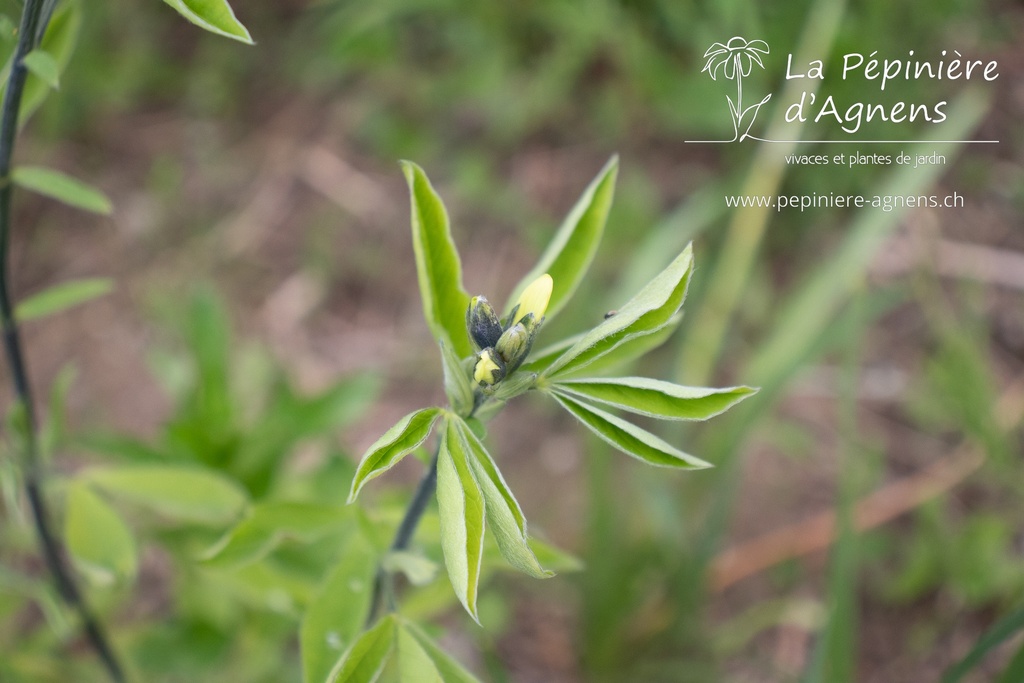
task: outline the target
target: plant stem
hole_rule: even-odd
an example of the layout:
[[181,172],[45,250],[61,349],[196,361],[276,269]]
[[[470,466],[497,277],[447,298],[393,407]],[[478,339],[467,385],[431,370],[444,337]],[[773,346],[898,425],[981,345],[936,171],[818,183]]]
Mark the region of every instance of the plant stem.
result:
[[391,546],[391,551],[398,551],[406,549],[431,497],[436,489],[437,477],[438,453],[436,452],[426,472],[421,480],[401,522]]
[[[408,506],[390,547],[389,552],[404,551],[408,546],[431,497],[436,489],[437,479],[437,467],[440,448],[440,443],[426,472],[419,483],[413,497]],[[390,576],[383,566],[379,566],[376,574],[370,612],[367,621],[367,628],[373,623],[379,614],[383,602],[388,601],[393,610],[393,591],[390,582]]]
[[12,196],[11,167],[20,109],[27,73],[22,59],[35,47],[44,27],[40,23],[45,3],[41,0],[25,0],[10,74],[0,110],[0,324],[17,405],[24,416],[25,440],[23,451],[25,487],[34,526],[44,560],[62,598],[79,615],[88,642],[96,652],[112,680],[120,683],[126,678],[101,625],[87,605],[61,552],[60,544],[50,526],[50,517],[43,493],[43,474],[39,459],[36,418],[30,382],[8,285],[9,275],[9,245]]
[[[441,444],[440,438],[427,471],[421,479],[393,539],[389,552],[404,551],[408,546],[431,497],[435,493],[437,482],[437,470]],[[389,574],[382,565],[378,567],[375,579],[370,611],[366,623],[367,628],[376,621],[384,602],[389,602],[389,610],[395,610],[394,593]],[[477,411],[487,400],[483,394],[476,392],[473,407],[463,419],[467,420],[473,417]]]

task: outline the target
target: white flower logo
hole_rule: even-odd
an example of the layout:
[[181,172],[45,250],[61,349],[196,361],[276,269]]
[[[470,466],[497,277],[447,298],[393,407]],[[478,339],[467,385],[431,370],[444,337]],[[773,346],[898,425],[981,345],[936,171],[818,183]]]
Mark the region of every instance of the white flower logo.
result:
[[747,40],[740,36],[735,36],[726,43],[717,42],[711,45],[704,54],[705,64],[701,72],[708,72],[713,80],[717,80],[719,70],[727,80],[735,80],[737,84],[737,96],[735,102],[727,94],[734,131],[733,142],[746,138],[761,106],[771,98],[771,93],[757,103],[744,108],[742,103],[743,89],[743,78],[750,75],[755,63],[763,69],[762,55],[767,55],[771,49],[764,40]]

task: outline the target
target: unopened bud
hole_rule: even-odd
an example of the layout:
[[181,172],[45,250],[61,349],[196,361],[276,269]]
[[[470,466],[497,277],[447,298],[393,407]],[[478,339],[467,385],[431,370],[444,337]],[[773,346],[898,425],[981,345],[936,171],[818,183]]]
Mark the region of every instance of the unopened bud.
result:
[[529,339],[529,333],[523,323],[521,322],[515,324],[503,333],[495,346],[495,350],[505,363],[509,366],[514,365],[518,366],[517,360],[521,360],[527,350]]
[[469,336],[479,350],[495,346],[502,333],[501,323],[495,311],[485,297],[477,296],[472,299],[468,308],[466,319]]
[[520,322],[528,315],[533,314],[535,320],[539,322],[543,319],[548,306],[553,286],[553,280],[549,274],[544,274],[532,282],[523,292],[516,304],[514,316],[512,324]]
[[492,349],[483,349],[479,355],[478,359],[474,368],[474,380],[479,384],[483,386],[490,386],[500,381],[506,375],[505,363],[500,357],[492,353]]

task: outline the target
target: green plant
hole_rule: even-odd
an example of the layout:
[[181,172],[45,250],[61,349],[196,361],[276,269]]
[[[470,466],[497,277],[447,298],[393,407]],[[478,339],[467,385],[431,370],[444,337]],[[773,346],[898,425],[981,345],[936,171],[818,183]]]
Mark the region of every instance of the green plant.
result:
[[[52,528],[47,504],[35,407],[22,346],[16,311],[9,290],[9,247],[12,224],[12,202],[14,185],[57,199],[73,207],[100,213],[110,213],[110,202],[96,189],[54,170],[29,166],[13,167],[12,163],[17,132],[42,102],[50,88],[58,88],[60,76],[69,59],[80,19],[80,7],[74,0],[58,6],[57,0],[28,0],[23,4],[15,42],[4,68],[3,100],[0,106],[0,320],[15,399],[13,424],[21,437],[15,445],[19,452],[24,491],[41,552],[60,596],[78,616],[89,645],[95,650],[112,681],[126,680],[123,667],[113,649],[103,627],[86,602],[77,581],[63,559],[60,539]],[[207,30],[251,44],[249,33],[235,18],[226,0],[205,0],[187,5],[179,0],[168,0],[184,17]],[[62,286],[35,300],[36,308],[48,312],[104,292],[88,282]],[[119,545],[124,539],[123,529],[114,525],[111,536],[90,536],[94,552],[110,552],[110,544]],[[102,511],[99,502],[84,490],[72,489],[69,493],[69,507]],[[77,524],[68,530],[78,536],[94,531]],[[127,571],[132,568],[121,561],[119,569]]]
[[[531,390],[546,394],[601,439],[636,459],[662,467],[689,469],[708,467],[707,463],[677,449],[650,432],[595,405],[600,404],[637,415],[666,420],[703,420],[725,411],[755,391],[747,387],[713,388],[687,387],[645,377],[599,378],[588,374],[633,359],[659,343],[677,326],[692,271],[692,250],[688,247],[633,297],[593,329],[561,341],[531,355],[533,344],[544,323],[565,307],[582,280],[600,242],[613,194],[618,160],[612,159],[582,195],[531,272],[519,282],[501,318],[484,297],[470,297],[462,287],[460,259],[451,238],[446,210],[421,169],[410,162],[403,164],[412,200],[412,229],[424,314],[440,348],[449,405],[410,412],[366,451],[353,479],[349,501],[355,500],[364,485],[424,443],[437,423],[438,441],[434,454],[390,546],[390,553],[404,553],[431,495],[437,489],[441,542],[449,580],[466,611],[478,621],[477,596],[482,567],[485,528],[490,528],[503,558],[512,566],[539,579],[549,576],[531,549],[525,516],[482,440],[486,423],[507,401]],[[401,632],[387,617],[358,639],[342,657],[331,680],[347,681],[346,673],[362,667],[377,671],[397,649],[399,666],[404,666]],[[383,608],[395,611],[394,588],[386,562],[380,563],[368,623],[372,625]]]
[[[228,308],[201,294],[186,315],[167,318],[186,338],[184,349],[156,356],[174,406],[165,425],[146,439],[92,435],[90,458],[54,408],[40,406],[39,445],[46,493],[84,591],[135,679],[153,680],[323,681],[342,657],[370,666],[391,649],[383,681],[414,669],[459,681],[467,675],[431,643],[478,641],[484,673],[497,683],[522,679],[521,666],[544,667],[523,644],[535,624],[575,636],[559,650],[579,679],[591,681],[834,680],[874,677],[880,640],[892,642],[900,660],[943,667],[1020,596],[1013,532],[1021,517],[1014,434],[991,407],[1017,366],[1021,348],[998,318],[1012,292],[942,282],[936,308],[972,312],[948,326],[917,324],[921,304],[896,276],[866,276],[881,245],[914,229],[920,214],[811,212],[778,217],[722,207],[722,192],[770,194],[816,190],[917,194],[936,184],[967,188],[968,199],[1003,208],[1019,169],[1012,154],[962,147],[974,168],[955,162],[956,148],[935,143],[949,165],[890,174],[879,168],[784,168],[758,145],[736,145],[679,156],[678,139],[729,137],[719,108],[722,86],[700,72],[703,48],[736,33],[764,39],[773,49],[756,75],[768,86],[782,82],[786,53],[835,65],[848,50],[1003,51],[993,38],[1015,25],[971,0],[900,9],[883,0],[856,4],[810,0],[765,9],[725,3],[597,0],[585,15],[559,2],[505,8],[467,3],[432,5],[386,0],[372,5],[278,3],[246,11],[261,50],[242,60],[227,41],[199,42],[161,25],[159,5],[101,6],[58,4],[47,50],[61,66],[85,10],[81,46],[61,79],[61,106],[41,109],[25,159],[42,159],[47,145],[73,169],[117,121],[119,142],[137,149],[153,113],[192,143],[167,151],[142,201],[156,219],[142,250],[159,265],[189,260],[189,272],[114,262],[133,294],[214,269],[226,292],[238,291],[240,269],[260,282]],[[369,488],[355,505],[342,505],[357,472],[335,435],[371,403],[373,380],[355,377],[327,395],[304,396],[280,366],[229,329],[254,329],[249,306],[305,264],[288,257],[295,235],[314,237],[320,273],[334,280],[300,332],[322,335],[319,323],[354,312],[374,319],[406,289],[400,274],[374,267],[397,252],[392,243],[374,244],[380,260],[361,259],[363,233],[396,223],[383,211],[346,215],[301,195],[307,146],[325,146],[358,173],[387,189],[382,165],[413,157],[446,178],[480,262],[482,244],[504,257],[502,229],[514,225],[528,247],[546,240],[550,206],[566,198],[565,178],[592,149],[621,149],[635,160],[621,180],[600,253],[571,303],[535,330],[536,344],[517,370],[496,350],[507,308],[481,345],[453,353],[475,392],[481,377],[508,391],[565,331],[589,328],[694,240],[701,258],[676,339],[620,373],[698,384],[750,380],[762,393],[709,425],[659,424],[658,436],[715,462],[717,470],[683,478],[617,461],[607,443],[587,433],[585,514],[552,524],[520,478],[536,475],[533,449],[503,435],[508,413],[483,437],[484,411],[465,420],[453,402],[436,403],[434,439],[474,429],[532,519],[529,538],[504,537],[519,563],[561,572],[567,563],[533,536],[542,527],[581,553],[588,571],[552,582],[515,581],[492,532],[482,542],[476,609],[484,629],[473,629],[444,578],[439,516],[428,490],[418,530],[405,550],[391,551],[410,496],[400,488]],[[14,458],[1,458],[0,680],[95,680],[102,674],[40,569]],[[881,493],[961,435],[985,445],[988,463],[959,490],[885,531],[860,535],[861,487],[849,474],[866,462]],[[834,475],[841,500],[826,586],[815,562],[791,561],[723,594],[717,562],[757,528],[817,513]],[[282,212],[270,269],[267,250],[249,243],[242,258],[223,252],[221,215],[240,193],[256,198],[237,223],[268,206]],[[19,323],[111,289],[111,280],[69,282],[17,303]],[[986,676],[1002,667],[1021,622],[1013,617],[952,673]],[[992,130],[1005,117],[984,117],[986,97],[962,91],[937,139],[970,139],[976,120]],[[17,289],[42,278],[50,224],[65,214],[26,203],[22,214],[37,227]],[[106,199],[26,167],[18,182],[105,211]],[[415,356],[417,370],[400,380],[410,396],[425,392],[422,355],[407,336],[389,337],[398,369]],[[907,82],[894,98],[956,97],[954,83]],[[864,86],[831,69],[822,87],[843,101],[864,97]],[[117,170],[149,166],[138,152],[89,180],[127,192]],[[31,328],[28,351],[38,378],[54,369],[53,337],[36,349]],[[969,210],[971,239],[1001,247],[988,218]],[[234,152],[257,158],[279,141],[255,187]],[[4,452],[25,453],[25,422],[13,411]],[[879,613],[896,609],[904,638],[880,638]],[[351,366],[360,349],[332,332],[328,350]],[[528,603],[541,594],[566,620],[540,622]],[[780,667],[770,646],[777,637],[790,656],[806,641],[804,661]],[[790,467],[795,475],[782,496],[769,497],[772,473]],[[75,385],[71,424],[104,408],[82,408],[82,386]],[[923,216],[930,226],[956,230],[956,211]],[[54,78],[45,58],[34,57],[28,82]],[[876,394],[879,371],[911,387]],[[429,466],[434,445],[428,435],[412,455]],[[823,486],[794,508],[807,476]],[[1014,657],[1002,680],[1017,680],[1024,657]],[[59,405],[68,375],[61,375],[50,394]],[[789,88],[778,87],[771,104],[791,101]],[[232,153],[205,144],[211,131]],[[863,138],[890,131],[872,121]],[[538,405],[555,392],[536,386]],[[818,137],[809,123],[799,137]]]

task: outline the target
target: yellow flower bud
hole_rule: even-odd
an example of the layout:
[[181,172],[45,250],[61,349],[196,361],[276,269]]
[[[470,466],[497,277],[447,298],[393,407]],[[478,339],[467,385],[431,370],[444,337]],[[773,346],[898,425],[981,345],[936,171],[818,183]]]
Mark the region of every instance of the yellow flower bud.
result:
[[532,282],[523,292],[518,301],[514,319],[512,325],[516,324],[528,315],[532,313],[538,324],[543,318],[549,302],[553,286],[553,280],[549,274],[544,274]]
[[500,357],[493,355],[491,349],[484,349],[480,354],[474,369],[474,380],[481,385],[486,386],[493,385],[502,379],[505,374],[505,366]]

